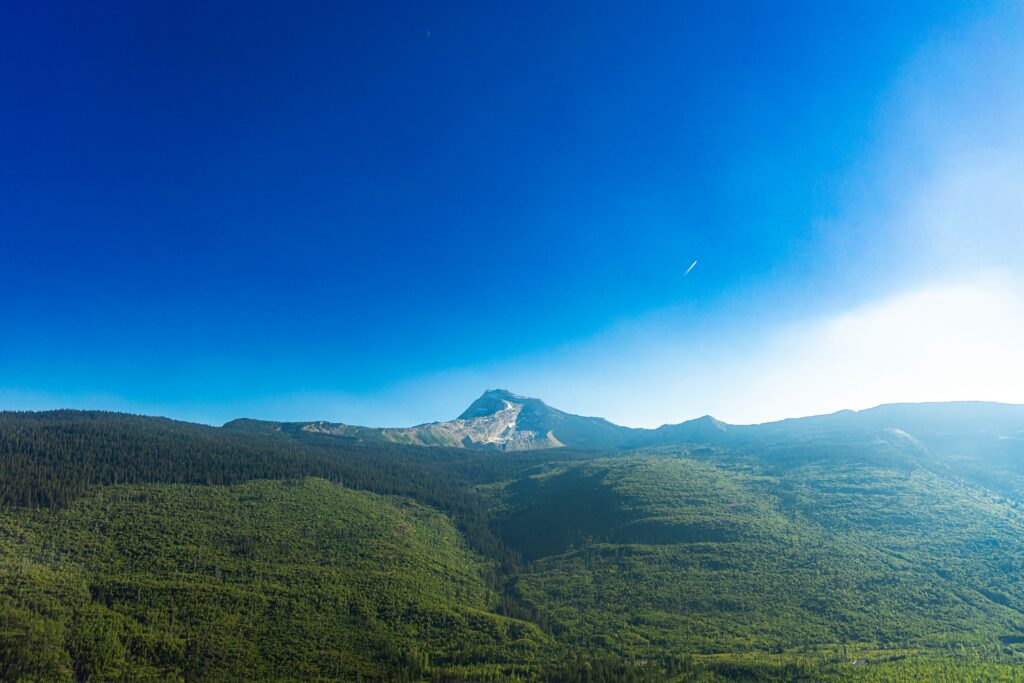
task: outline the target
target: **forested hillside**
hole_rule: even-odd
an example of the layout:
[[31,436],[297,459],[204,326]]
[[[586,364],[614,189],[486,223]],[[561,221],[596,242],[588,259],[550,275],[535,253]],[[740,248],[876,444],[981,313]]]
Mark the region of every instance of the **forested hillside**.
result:
[[466,548],[452,524],[440,513],[410,501],[353,491],[316,478],[285,482],[255,481],[234,486],[122,485],[99,488],[63,510],[27,511],[3,515],[3,619],[8,638],[21,629],[32,635],[24,648],[8,642],[4,652],[6,676],[102,677],[263,680],[286,678],[354,678],[357,673],[386,679],[392,671],[414,671],[430,662],[532,661],[551,644],[535,625],[493,614],[494,596],[483,578],[488,562]]
[[[542,476],[504,487],[511,509],[505,516],[503,535],[536,559],[516,582],[529,603],[545,606],[544,616],[557,625],[564,639],[627,656],[650,657],[663,650],[693,652],[802,651],[842,643],[851,651],[909,647],[994,649],[1005,643],[1024,642],[1024,585],[1017,580],[1024,566],[1024,514],[1016,507],[984,492],[944,481],[924,469],[905,472],[866,467],[804,468],[779,478],[760,469],[668,455],[597,461],[549,470]],[[538,543],[532,531],[540,527],[545,519],[546,536]],[[564,513],[565,501],[572,501],[575,517]]]
[[369,443],[249,420],[218,428],[137,416],[63,411],[0,415],[0,680],[406,680],[411,681],[1022,680],[1024,650],[1024,524],[1012,448],[986,467],[994,436],[970,445],[970,420],[957,427],[955,445],[934,425],[919,426],[922,437],[883,425],[793,429],[735,442],[693,442],[643,450],[498,452]]

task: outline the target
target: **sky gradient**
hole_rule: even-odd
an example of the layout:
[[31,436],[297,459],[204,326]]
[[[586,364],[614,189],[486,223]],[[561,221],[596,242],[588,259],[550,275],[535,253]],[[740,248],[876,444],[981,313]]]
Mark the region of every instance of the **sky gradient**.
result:
[[494,4],[372,3],[42,3],[0,9],[0,409],[105,408],[217,423],[241,416],[399,426],[454,417],[483,389],[499,386],[542,398],[557,407],[634,426],[654,426],[707,414],[743,423],[897,401],[973,399],[1024,403],[1024,46],[1024,8],[1015,2],[791,3]]

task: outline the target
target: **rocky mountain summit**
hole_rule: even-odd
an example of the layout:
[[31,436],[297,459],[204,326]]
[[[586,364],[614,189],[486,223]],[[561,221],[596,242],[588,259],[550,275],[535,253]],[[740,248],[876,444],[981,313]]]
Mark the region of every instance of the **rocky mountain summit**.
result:
[[375,429],[335,423],[317,422],[303,425],[302,429],[308,432],[358,438],[376,438],[400,444],[476,448],[489,448],[512,451],[563,447],[563,443],[559,441],[541,418],[546,411],[558,413],[538,400],[519,396],[503,390],[487,391],[458,418],[450,421],[424,424],[406,428],[383,428]]
[[1002,460],[1017,457],[1024,442],[1024,406],[977,402],[925,404],[892,404],[861,411],[844,410],[833,414],[791,419],[756,425],[732,425],[708,416],[651,429],[620,426],[599,417],[580,416],[558,410],[539,399],[519,395],[503,389],[486,390],[456,419],[401,428],[377,428],[322,421],[293,423],[276,423],[242,419],[224,425],[229,429],[251,431],[282,431],[293,434],[322,435],[357,441],[507,451],[565,448],[580,450],[622,450],[690,443],[745,449],[777,449],[781,458],[806,450],[809,442],[826,438],[845,444],[873,442],[915,461],[930,460],[935,456],[979,456],[978,449],[984,450],[986,457]]
[[503,389],[486,390],[455,420],[423,424],[406,428],[371,428],[331,422],[313,422],[300,425],[301,431],[362,440],[374,440],[411,445],[441,446],[516,451],[568,447],[578,449],[624,448],[645,446],[661,441],[658,435],[664,430],[664,439],[706,440],[703,436],[720,434],[727,426],[709,416],[655,430],[630,428],[614,424],[603,418],[574,415],[551,407],[539,399],[519,395]]

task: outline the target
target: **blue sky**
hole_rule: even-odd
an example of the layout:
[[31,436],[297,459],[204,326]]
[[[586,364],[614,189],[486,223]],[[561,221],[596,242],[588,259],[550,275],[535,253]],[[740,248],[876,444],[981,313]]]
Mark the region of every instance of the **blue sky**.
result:
[[1024,402],[1022,286],[1024,195],[1024,12],[1017,3],[608,3],[408,3],[37,3],[0,8],[0,408],[97,407],[216,422],[240,416],[399,425],[451,417],[488,386],[541,396],[557,407],[641,426],[710,413],[739,422],[901,400],[985,399]]

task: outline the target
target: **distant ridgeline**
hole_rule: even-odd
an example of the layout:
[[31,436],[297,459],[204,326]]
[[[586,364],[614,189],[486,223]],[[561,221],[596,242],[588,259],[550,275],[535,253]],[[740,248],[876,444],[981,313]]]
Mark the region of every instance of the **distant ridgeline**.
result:
[[540,401],[498,390],[486,392],[455,420],[404,429],[378,429],[323,422],[287,423],[238,420],[216,428],[157,418],[98,412],[0,413],[0,681],[156,680],[567,681],[1022,680],[1024,652],[1024,407],[982,403],[901,405],[751,426],[731,426],[708,417],[650,431],[556,411]]

